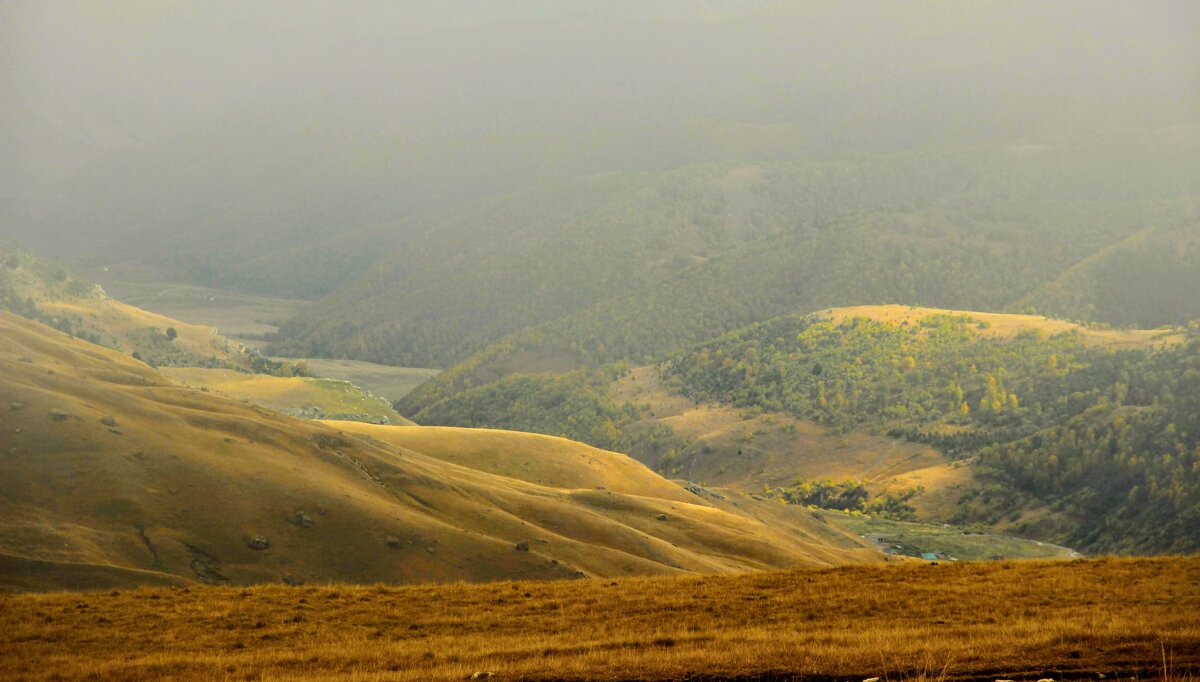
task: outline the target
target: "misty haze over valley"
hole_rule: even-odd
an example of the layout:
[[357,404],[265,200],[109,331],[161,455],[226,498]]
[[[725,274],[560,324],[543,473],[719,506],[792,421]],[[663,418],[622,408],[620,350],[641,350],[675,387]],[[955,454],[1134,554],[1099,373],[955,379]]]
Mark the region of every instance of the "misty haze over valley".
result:
[[1196,679],[1200,666],[1200,502],[1200,5],[1183,1],[518,0],[368,1],[8,0],[0,3],[0,615],[0,679],[160,678],[641,680],[944,679]]

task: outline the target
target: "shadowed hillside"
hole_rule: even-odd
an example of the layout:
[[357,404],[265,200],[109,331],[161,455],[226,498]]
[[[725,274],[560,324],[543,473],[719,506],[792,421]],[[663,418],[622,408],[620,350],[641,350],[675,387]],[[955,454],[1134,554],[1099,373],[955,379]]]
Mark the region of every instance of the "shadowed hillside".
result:
[[[898,303],[960,309],[1019,312],[1032,305],[1059,312],[1041,292],[1071,268],[1146,228],[1174,226],[1193,218],[1198,172],[1195,154],[1143,150],[1135,141],[1120,141],[1096,150],[1061,144],[1029,157],[1005,147],[964,148],[863,157],[848,155],[789,163],[701,165],[658,174],[615,174],[574,179],[472,204],[428,223],[427,231],[283,326],[270,352],[301,357],[347,357],[389,364],[446,367],[469,359],[488,371],[556,371],[622,360],[643,364],[725,332],[783,314],[857,304]],[[1138,319],[1140,292],[1174,292],[1153,324],[1187,322],[1190,256],[1183,253],[1144,287],[1131,286],[1125,296],[1105,297],[1110,305],[1064,311],[1079,318],[1118,324]],[[1195,225],[1180,229],[1182,245],[1195,240]]]

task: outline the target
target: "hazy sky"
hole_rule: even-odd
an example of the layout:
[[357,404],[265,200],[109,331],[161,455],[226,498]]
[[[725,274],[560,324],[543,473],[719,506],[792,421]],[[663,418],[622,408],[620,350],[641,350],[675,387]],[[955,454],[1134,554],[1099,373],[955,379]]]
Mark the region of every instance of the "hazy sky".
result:
[[877,151],[935,145],[1080,139],[1200,122],[1200,11],[1193,2],[771,2],[751,0],[511,0],[361,2],[127,0],[114,2],[12,0],[0,4],[0,166],[6,181],[0,192],[6,229],[29,241],[58,244],[64,235],[90,235],[97,243],[118,234],[237,228],[287,236],[395,219],[564,175],[615,170],[656,170],[704,160],[787,158],[832,151]]

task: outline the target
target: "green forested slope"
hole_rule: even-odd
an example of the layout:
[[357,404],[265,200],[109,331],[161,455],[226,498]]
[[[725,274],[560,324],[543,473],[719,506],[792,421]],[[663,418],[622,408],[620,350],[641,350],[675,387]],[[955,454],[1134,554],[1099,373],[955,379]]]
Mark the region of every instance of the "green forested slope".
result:
[[[952,521],[990,525],[1006,520],[1018,534],[1061,542],[1090,552],[1190,552],[1200,550],[1197,516],[1200,487],[1200,329],[1143,333],[1079,328],[1043,318],[937,313],[918,315],[919,321],[862,317],[836,319],[824,314],[787,316],[739,330],[676,355],[659,367],[669,389],[702,404],[734,405],[750,412],[782,412],[823,423],[836,431],[862,429],[931,445],[952,458],[970,460],[979,484],[963,489]],[[644,432],[644,407],[614,404],[607,387],[622,369],[614,366],[602,371],[512,376],[444,396],[415,416],[426,423],[496,426],[563,434],[608,446],[652,452],[680,445],[668,428]]]
[[278,354],[350,357],[407,366],[442,366],[454,363],[514,330],[552,320],[604,300],[644,289],[703,258],[736,238],[726,226],[723,212],[732,195],[744,191],[733,183],[723,187],[723,171],[705,167],[657,176],[642,174],[615,174],[549,185],[499,199],[477,202],[429,226],[426,235],[384,259],[349,286],[330,296],[315,311],[285,325],[271,351]]
[[734,333],[676,357],[663,368],[670,387],[696,400],[728,403],[752,409],[780,410],[840,427],[887,428],[892,435],[935,444],[944,452],[960,458],[977,457],[976,466],[989,485],[964,496],[955,521],[993,523],[1007,516],[1017,520],[1025,510],[1046,506],[1066,519],[1046,526],[1036,517],[1016,525],[1017,533],[1049,538],[1095,552],[1195,552],[1200,548],[1200,328],[1192,325],[1187,342],[1120,350],[1087,344],[1079,333],[1048,336],[1033,329],[1005,339],[978,335],[981,324],[963,316],[926,317],[919,325],[898,326],[858,317],[838,324],[814,318],[788,317]]
[[1153,326],[1200,318],[1200,249],[1200,209],[1195,214],[1178,226],[1143,230],[1100,251],[1064,272],[1061,276],[1030,294],[1021,304],[1068,318],[1101,320],[1118,325]]
[[[1198,163],[1189,157],[1127,159],[1127,170],[1145,181],[1131,187],[1107,158],[1065,150],[1027,157],[998,149],[911,154],[760,167],[740,200],[715,203],[710,257],[632,292],[620,285],[602,300],[531,329],[523,329],[464,361],[462,353],[483,342],[479,336],[448,338],[436,357],[463,362],[408,397],[401,408],[412,414],[461,389],[491,381],[507,373],[529,371],[528,358],[551,359],[541,370],[598,365],[622,359],[645,364],[720,334],[771,317],[835,306],[890,302],[976,310],[1026,310],[1123,323],[1145,307],[1138,301],[1160,289],[1172,289],[1176,316],[1166,322],[1184,323],[1192,300],[1185,293],[1193,273],[1185,264],[1160,270],[1149,286],[1121,279],[1122,295],[1098,318],[1095,309],[1072,304],[1081,286],[1066,274],[1141,232],[1196,235],[1197,227],[1174,228],[1194,211],[1197,181],[1186,170]],[[385,317],[357,326],[344,322],[331,304],[285,330],[281,349],[319,337],[331,341],[302,349],[331,353],[362,353],[376,358],[421,345],[406,319]],[[586,269],[539,273],[554,283],[532,297],[563,303]],[[430,292],[423,306],[450,299],[447,315],[457,317],[456,275],[437,281],[448,288]],[[395,311],[392,300],[363,294],[357,300]],[[508,290],[507,294],[526,301],[531,292]],[[479,323],[461,320],[467,330]]]
[[[1200,552],[1200,330],[1194,327],[1188,345],[1148,356],[1132,357],[1118,369],[1116,380],[1107,385],[1098,382],[1089,406],[1071,419],[1013,443],[1001,443],[985,448],[979,456],[980,466],[1007,492],[988,502],[994,511],[1008,512],[1037,501],[1067,512],[1079,523],[1065,534],[1068,542],[1095,552],[1186,553]],[[961,519],[979,519],[979,508],[967,501]]]

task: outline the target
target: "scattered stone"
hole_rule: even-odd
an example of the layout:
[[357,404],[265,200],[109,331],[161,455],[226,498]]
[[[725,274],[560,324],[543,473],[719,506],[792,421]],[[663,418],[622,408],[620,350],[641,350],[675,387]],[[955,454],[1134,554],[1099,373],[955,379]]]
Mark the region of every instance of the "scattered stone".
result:
[[247,546],[252,549],[260,551],[267,549],[269,546],[269,540],[264,536],[259,535],[254,537],[247,542]]
[[287,517],[288,522],[294,525],[309,528],[313,526],[315,522],[312,518],[303,511],[295,511]]
[[657,521],[666,521],[668,520],[668,516],[664,513],[661,513],[656,516]]
[[385,543],[390,547],[395,548],[399,548],[402,546],[402,542],[400,538],[393,536],[389,536],[385,539]]
[[881,678],[877,677],[871,677],[863,680],[863,682],[880,682]]
[[122,435],[122,431],[118,428],[110,427],[108,431],[116,435]]
[[436,547],[431,545],[426,548],[428,553],[432,554],[436,554],[437,548]]
[[488,679],[494,677],[495,673],[492,672],[476,671],[468,678],[472,680]]
[[64,411],[59,409],[51,409],[49,413],[51,420],[56,422],[60,422],[65,421],[71,417],[70,413]]
[[25,403],[18,401],[13,401],[10,405],[10,409],[13,411],[18,411],[24,409]]
[[515,550],[521,552],[526,552],[530,551],[530,546],[529,542],[523,540],[519,541],[515,544]]
[[100,418],[100,423],[108,427],[117,427],[117,422],[113,416],[108,415]]

